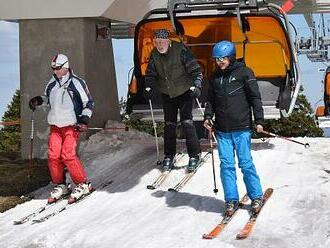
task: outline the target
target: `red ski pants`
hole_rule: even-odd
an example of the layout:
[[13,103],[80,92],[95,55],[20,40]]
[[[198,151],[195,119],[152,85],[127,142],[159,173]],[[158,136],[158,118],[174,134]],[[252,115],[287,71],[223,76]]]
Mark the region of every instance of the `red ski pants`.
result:
[[69,126],[60,128],[51,124],[50,128],[50,132],[48,144],[48,165],[51,177],[53,183],[58,184],[65,183],[65,176],[64,167],[66,166],[68,170],[73,182],[76,184],[82,183],[87,181],[87,176],[81,162],[76,153],[76,149],[79,138],[79,133],[73,126]]

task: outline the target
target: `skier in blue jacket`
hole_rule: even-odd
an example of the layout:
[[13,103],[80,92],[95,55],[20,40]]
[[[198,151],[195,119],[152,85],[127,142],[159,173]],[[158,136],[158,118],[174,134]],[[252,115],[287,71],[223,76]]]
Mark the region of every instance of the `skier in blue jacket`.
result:
[[243,63],[236,60],[236,54],[235,45],[229,41],[222,41],[215,44],[212,55],[217,65],[217,69],[210,80],[209,84],[208,97],[205,110],[204,120],[204,125],[208,130],[212,130],[212,120],[214,114],[215,116],[215,121],[214,125],[218,146],[220,161],[220,173],[225,199],[225,215],[231,215],[238,207],[239,197],[236,180],[235,157],[235,152],[238,159],[238,165],[243,174],[243,178],[247,191],[248,196],[252,201],[251,206],[253,211],[258,212],[261,207],[263,195],[259,177],[252,159],[251,152],[251,135],[253,127],[252,112],[254,116],[254,122],[258,133],[264,129],[261,124],[264,118],[261,97],[256,79],[252,70]]

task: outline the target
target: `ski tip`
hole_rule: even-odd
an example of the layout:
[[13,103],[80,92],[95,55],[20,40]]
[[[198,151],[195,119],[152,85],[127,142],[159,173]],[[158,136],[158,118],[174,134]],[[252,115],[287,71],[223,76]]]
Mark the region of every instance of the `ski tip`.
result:
[[173,192],[177,192],[177,190],[173,188],[169,188],[168,191]]
[[264,191],[264,196],[268,196],[272,195],[272,194],[274,190],[273,188],[267,188],[265,192]]
[[204,239],[208,239],[209,240],[215,238],[211,235],[207,234],[203,234],[202,238]]
[[147,187],[146,188],[150,190],[154,190],[156,188],[152,185],[147,185]]
[[24,223],[26,222],[20,221],[13,221],[13,225],[19,225]]

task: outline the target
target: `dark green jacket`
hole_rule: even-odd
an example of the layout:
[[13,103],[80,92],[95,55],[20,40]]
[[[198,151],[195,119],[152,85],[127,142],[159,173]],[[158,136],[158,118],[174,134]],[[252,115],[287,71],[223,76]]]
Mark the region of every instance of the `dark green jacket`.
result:
[[182,43],[171,41],[171,45],[166,54],[160,54],[156,48],[152,50],[145,76],[145,87],[157,88],[162,93],[168,95],[173,98],[183,94],[184,92],[188,91],[191,86],[201,87],[202,79],[202,73],[199,65],[191,53]]

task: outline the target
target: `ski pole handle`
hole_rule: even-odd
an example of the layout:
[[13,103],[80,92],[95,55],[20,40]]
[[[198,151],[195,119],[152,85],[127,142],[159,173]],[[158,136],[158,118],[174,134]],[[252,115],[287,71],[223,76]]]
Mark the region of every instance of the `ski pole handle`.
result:
[[[204,117],[204,112],[202,108],[199,100],[197,99],[199,98],[195,98],[199,108],[201,112],[203,117]],[[213,132],[212,131],[212,136],[215,142],[217,142],[216,138]],[[210,122],[213,127],[213,123],[211,119]]]
[[304,143],[294,140],[291,139],[286,137],[275,134],[264,130],[260,132],[270,136],[276,137],[290,141],[301,145],[305,145],[303,146],[307,149],[310,148],[310,147],[309,143]]

